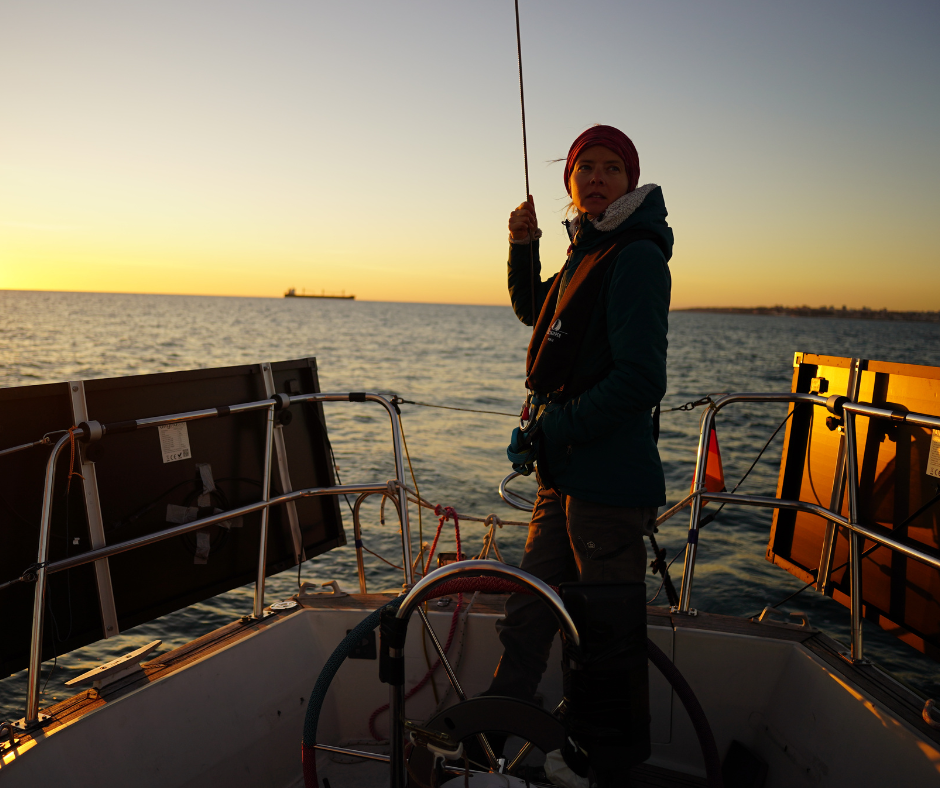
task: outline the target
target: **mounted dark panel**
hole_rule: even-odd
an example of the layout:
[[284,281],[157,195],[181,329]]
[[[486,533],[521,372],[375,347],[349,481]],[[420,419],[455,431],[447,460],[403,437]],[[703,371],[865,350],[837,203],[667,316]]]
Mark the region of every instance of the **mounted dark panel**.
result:
[[[95,463],[104,532],[109,545],[165,529],[177,522],[253,503],[261,498],[266,412],[260,411],[188,422],[169,431],[175,447],[161,440],[159,427],[114,433],[87,447],[86,458]],[[256,577],[261,515],[256,512],[226,527],[213,526],[201,534],[188,534],[111,557],[109,564],[118,621],[121,631],[251,582]],[[267,399],[261,365],[239,366],[90,381],[84,383],[89,418],[107,424]],[[280,419],[292,489],[335,485],[321,405],[294,405]],[[339,506],[335,497],[300,500],[296,505],[304,554],[308,559],[345,543]],[[15,535],[16,558],[1,558],[5,580],[35,561],[44,456],[41,463],[23,474],[22,490],[9,486],[10,504],[36,521],[31,532]],[[23,621],[4,631],[4,665],[8,673],[25,666],[28,647],[32,589],[18,586],[3,593],[23,616]],[[265,572],[270,575],[296,565],[290,526],[283,506],[271,509]],[[318,392],[319,386],[314,358],[272,364],[276,391],[295,394]],[[71,571],[72,605],[83,611],[98,607],[91,566]],[[79,642],[57,645],[58,654],[101,637],[100,617],[81,624]],[[60,632],[64,626],[58,607],[70,599],[57,589],[67,576],[53,574],[53,607]],[[81,494],[77,492],[69,518],[72,530],[85,525]],[[60,429],[69,426],[68,389],[62,384],[65,412],[47,420]],[[23,440],[35,440],[48,428],[37,423],[23,431]],[[53,535],[61,531],[64,506],[57,501]],[[200,466],[210,466],[215,489],[209,493]],[[272,496],[280,492],[280,475],[273,459]],[[68,451],[56,484],[64,489]],[[19,389],[0,392],[9,398],[14,390],[29,402],[31,391]],[[53,540],[52,561],[65,556]],[[87,572],[87,588],[75,580]],[[81,552],[89,548],[83,530]]]
[[[858,449],[860,523],[933,555],[940,555],[940,479],[927,473],[933,439],[936,448],[940,435],[921,427],[858,416],[856,422]],[[924,653],[940,660],[940,571],[866,540],[863,544],[862,583],[864,616]],[[829,508],[837,466],[840,432],[825,409],[801,405],[788,426],[778,485],[778,496],[817,504]],[[858,401],[897,410],[940,415],[940,368],[872,361],[861,362]],[[823,519],[809,514],[776,511],[766,558],[808,583],[817,579],[827,527]],[[822,395],[847,394],[852,359],[796,354],[792,391],[805,393],[823,387]],[[849,605],[848,540],[843,530],[835,533],[831,579],[826,592],[842,604]],[[843,497],[841,514],[847,517],[848,503]]]

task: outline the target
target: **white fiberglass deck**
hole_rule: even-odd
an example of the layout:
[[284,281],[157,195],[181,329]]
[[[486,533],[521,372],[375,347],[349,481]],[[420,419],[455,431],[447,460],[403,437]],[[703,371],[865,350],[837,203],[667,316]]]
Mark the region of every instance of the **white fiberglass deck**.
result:
[[[0,782],[4,788],[138,786],[185,788],[206,785],[283,788],[302,785],[300,747],[306,702],[323,663],[348,631],[388,596],[354,596],[312,600],[260,623],[238,622],[147,664],[146,674],[106,688],[99,699],[92,689],[48,710],[61,724],[0,752]],[[841,663],[830,640],[809,630],[786,629],[719,616],[673,616],[663,609],[649,609],[649,636],[676,662],[703,705],[723,756],[733,739],[743,742],[769,764],[768,788],[801,786],[940,785],[940,737],[916,719],[917,698],[877,674]],[[388,688],[378,681],[378,662],[370,659],[347,660],[335,678],[320,719],[318,741],[369,749],[358,742],[370,738],[367,722],[374,709],[388,701]],[[696,735],[680,701],[651,666],[652,764],[687,775],[686,785],[696,785],[705,773]],[[503,600],[500,596],[478,597],[463,636],[459,675],[469,696],[486,688],[500,652],[494,625]],[[343,765],[324,752],[317,761],[334,788],[384,784],[385,765]],[[417,619],[409,629],[405,685],[411,686],[427,671]],[[554,656],[540,690],[549,708],[561,698],[560,660]],[[427,719],[436,705],[429,685],[406,704],[408,718]],[[430,604],[432,623],[443,639],[446,635],[453,607],[441,610]],[[387,714],[378,718],[379,733],[387,733]],[[436,685],[443,693],[447,679],[439,672]],[[459,632],[450,655],[456,660]]]

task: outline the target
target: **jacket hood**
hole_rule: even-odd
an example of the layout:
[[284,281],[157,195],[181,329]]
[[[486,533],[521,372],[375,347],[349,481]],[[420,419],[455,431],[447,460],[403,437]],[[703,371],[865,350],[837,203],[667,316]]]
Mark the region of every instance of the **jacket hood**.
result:
[[611,234],[628,229],[643,229],[654,233],[663,241],[658,245],[663,249],[667,262],[671,258],[674,241],[673,233],[666,221],[667,213],[661,187],[655,184],[647,184],[627,193],[609,205],[604,213],[574,230],[574,246],[583,251],[605,241]]

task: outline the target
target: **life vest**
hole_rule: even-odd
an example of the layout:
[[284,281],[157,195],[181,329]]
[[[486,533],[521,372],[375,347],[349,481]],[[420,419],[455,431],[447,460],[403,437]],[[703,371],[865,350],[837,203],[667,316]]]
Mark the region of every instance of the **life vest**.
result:
[[661,246],[662,240],[657,233],[644,229],[628,229],[611,237],[602,245],[586,254],[579,263],[559,300],[558,294],[571,257],[555,279],[544,302],[528,348],[526,366],[526,386],[530,391],[546,394],[562,391],[568,396],[575,396],[600,381],[574,380],[572,374],[608,270],[626,246],[639,240],[651,240]]

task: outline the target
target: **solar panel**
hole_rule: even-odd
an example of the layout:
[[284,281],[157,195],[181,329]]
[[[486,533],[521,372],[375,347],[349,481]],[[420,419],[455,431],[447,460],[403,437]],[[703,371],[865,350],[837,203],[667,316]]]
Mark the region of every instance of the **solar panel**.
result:
[[[180,523],[261,500],[266,411],[257,411],[175,425],[113,434],[80,449],[82,479],[74,478],[66,495],[69,451],[64,451],[57,473],[50,561],[159,531]],[[50,576],[43,660],[254,581],[257,570],[261,514],[256,513]],[[271,393],[318,393],[316,359],[289,361],[0,390],[0,448],[36,439],[45,432],[89,419],[110,423],[267,399]],[[6,548],[0,556],[0,580],[19,576],[36,558],[46,448],[34,448],[0,458],[0,493],[5,514],[0,530]],[[333,496],[304,499],[271,509],[265,573],[276,573],[346,543],[338,502]],[[321,404],[303,403],[280,415],[273,459],[272,492],[335,485]],[[0,604],[13,616],[0,646],[3,676],[27,665],[33,586],[20,584],[0,592]]]
[[[907,423],[857,416],[857,428],[860,522],[878,533],[896,538],[932,555],[940,555],[940,479],[930,457],[940,451],[940,433]],[[863,616],[934,659],[940,659],[940,571],[868,540],[863,543],[862,580]],[[940,368],[797,353],[791,391],[843,395],[875,406],[940,416]],[[799,406],[788,424],[778,484],[778,497],[815,503],[848,516],[848,505],[841,476],[837,472],[842,431],[826,410],[805,405]],[[816,581],[825,560],[827,536],[834,541],[825,592],[843,605],[849,606],[848,539],[844,529],[829,529],[822,518],[810,514],[776,510],[766,558],[806,582]]]

